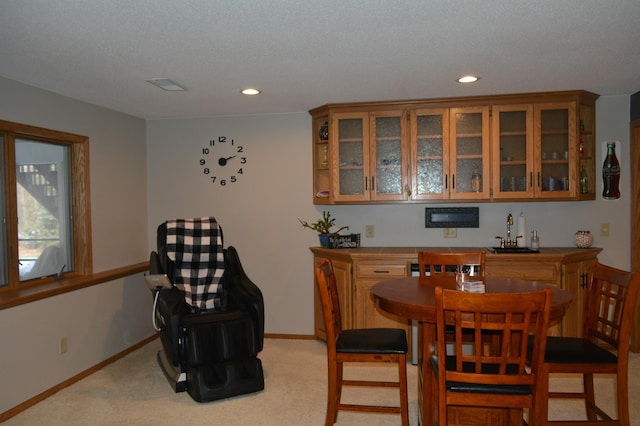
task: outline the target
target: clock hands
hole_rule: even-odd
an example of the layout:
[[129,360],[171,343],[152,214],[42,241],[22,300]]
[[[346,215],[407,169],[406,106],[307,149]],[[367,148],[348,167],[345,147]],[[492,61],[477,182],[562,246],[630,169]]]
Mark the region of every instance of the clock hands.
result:
[[221,166],[225,166],[229,160],[236,157],[235,155],[233,156],[228,157],[224,158],[224,157],[219,158],[218,163]]

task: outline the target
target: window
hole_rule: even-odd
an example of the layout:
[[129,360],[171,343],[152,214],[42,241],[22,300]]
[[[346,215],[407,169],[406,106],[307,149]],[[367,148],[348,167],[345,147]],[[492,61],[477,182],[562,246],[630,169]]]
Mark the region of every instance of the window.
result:
[[91,273],[91,264],[88,180],[88,138],[82,136],[13,123],[0,121],[0,156],[3,166],[0,186],[3,190],[0,196],[0,212],[3,218],[0,234],[0,289],[9,289],[50,282],[65,274],[75,275]]

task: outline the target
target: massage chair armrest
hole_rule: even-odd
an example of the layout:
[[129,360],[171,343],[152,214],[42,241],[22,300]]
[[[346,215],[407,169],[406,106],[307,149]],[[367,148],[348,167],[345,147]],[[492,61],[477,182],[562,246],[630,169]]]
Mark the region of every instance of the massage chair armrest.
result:
[[150,262],[149,269],[151,274],[166,274],[172,282],[175,274],[175,265],[173,261],[168,257],[166,247],[163,246],[159,248],[157,252],[153,250],[150,255]]
[[175,287],[169,290],[164,290],[159,292],[156,306],[156,320],[160,328],[160,337],[167,357],[171,363],[175,366],[179,365],[183,357],[183,349],[180,343],[182,336],[181,319],[190,312],[190,308],[185,301],[184,296],[184,292]]
[[264,301],[263,296],[259,288],[251,280],[244,271],[238,255],[237,251],[233,246],[229,246],[225,251],[225,268],[231,283],[227,284],[228,294],[230,301],[230,305],[236,306],[247,311],[251,316],[256,324],[256,335],[258,347],[258,352],[262,350],[264,334]]

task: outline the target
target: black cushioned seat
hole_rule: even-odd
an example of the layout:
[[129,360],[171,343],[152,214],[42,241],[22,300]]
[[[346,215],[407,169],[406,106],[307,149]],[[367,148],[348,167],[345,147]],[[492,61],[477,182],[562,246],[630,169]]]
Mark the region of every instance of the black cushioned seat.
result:
[[[512,385],[480,384],[482,383],[467,383],[452,381],[446,381],[446,389],[451,391],[509,395],[527,395],[531,393],[530,386]],[[482,364],[482,373],[487,374],[498,374],[499,365]],[[445,363],[448,370],[454,370],[456,363],[456,356],[447,356]],[[431,365],[434,370],[434,374],[439,374],[438,365],[438,356],[434,354],[431,358]],[[465,362],[463,365],[463,371],[473,373],[475,368],[472,363]],[[507,367],[507,374],[513,374],[517,373],[517,366],[511,365]]]
[[386,354],[394,353],[396,354],[407,353],[407,340],[405,330],[401,329],[377,328],[369,329],[355,329],[343,330],[338,336],[336,340],[336,351],[344,353],[355,353]]
[[596,344],[591,341],[581,338],[550,336],[547,339],[544,361],[547,363],[561,363],[576,364],[580,363],[591,364],[602,364],[617,363],[617,356],[613,353]]

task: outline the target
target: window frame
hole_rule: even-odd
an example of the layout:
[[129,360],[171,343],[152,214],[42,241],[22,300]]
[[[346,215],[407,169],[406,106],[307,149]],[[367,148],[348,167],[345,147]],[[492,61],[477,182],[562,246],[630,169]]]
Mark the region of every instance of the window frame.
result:
[[55,277],[40,278],[21,282],[18,265],[18,242],[15,146],[15,138],[27,138],[36,141],[68,146],[71,151],[71,174],[69,178],[72,184],[71,195],[72,200],[71,207],[73,234],[73,246],[74,270],[64,274],[65,278],[92,275],[92,258],[91,219],[89,184],[90,171],[89,166],[89,138],[85,136],[23,124],[0,120],[0,131],[4,139],[4,160],[3,167],[5,175],[5,188],[0,188],[5,194],[6,212],[5,233],[6,231],[8,284],[0,287],[0,292],[16,290],[47,284],[55,281]]

